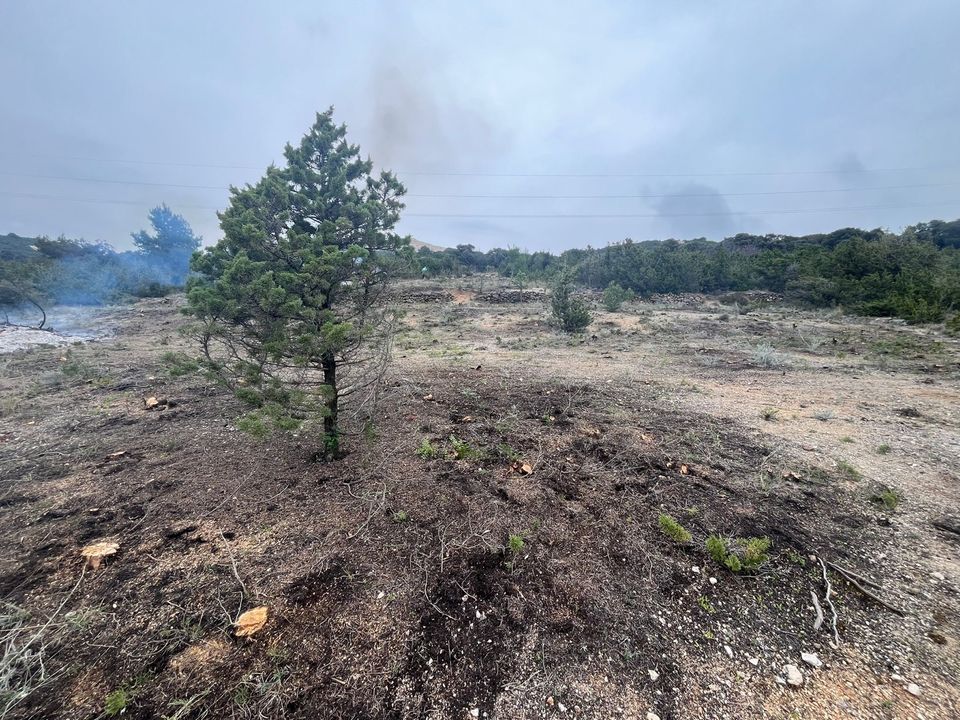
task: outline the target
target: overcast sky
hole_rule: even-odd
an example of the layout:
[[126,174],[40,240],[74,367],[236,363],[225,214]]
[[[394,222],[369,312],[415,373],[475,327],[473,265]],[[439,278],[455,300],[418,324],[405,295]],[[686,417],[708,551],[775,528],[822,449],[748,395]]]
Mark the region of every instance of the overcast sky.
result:
[[129,247],[129,233],[144,226],[148,209],[164,200],[188,219],[209,244],[220,236],[216,213],[227,202],[226,186],[255,181],[288,141],[297,141],[318,111],[335,105],[337,118],[376,165],[395,169],[410,190],[401,230],[431,244],[559,250],[631,239],[722,237],[739,231],[809,233],[849,226],[899,228],[920,220],[960,217],[960,1],[863,1],[498,3],[408,2],[180,2],[0,0],[0,233],[69,235]]

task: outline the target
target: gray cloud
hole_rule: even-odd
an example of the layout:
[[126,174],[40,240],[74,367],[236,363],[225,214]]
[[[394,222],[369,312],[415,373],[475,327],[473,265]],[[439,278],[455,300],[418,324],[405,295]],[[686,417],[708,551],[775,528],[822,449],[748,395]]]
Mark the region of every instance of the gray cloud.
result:
[[685,239],[702,236],[712,239],[721,239],[732,232],[736,231],[737,223],[725,198],[715,188],[695,183],[688,183],[675,191],[667,194],[657,202],[656,206],[665,234],[678,239]]
[[[804,233],[850,225],[898,227],[927,218],[960,216],[954,184],[960,182],[959,93],[954,89],[960,68],[952,31],[960,22],[960,6],[949,0],[880,5],[867,1],[713,4],[552,3],[398,4],[369,0],[338,6],[295,0],[278,9],[266,4],[172,0],[161,6],[105,0],[76,4],[36,0],[0,4],[0,65],[4,73],[5,109],[0,118],[0,232],[70,234],[127,246],[129,233],[144,225],[148,209],[164,200],[186,216],[209,242],[219,237],[215,209],[226,203],[225,185],[251,181],[310,125],[314,111],[334,105],[356,143],[378,164],[399,170],[411,193],[402,229],[434,244],[517,245],[531,249],[600,245],[626,237],[711,236],[738,231]],[[116,180],[216,186],[211,189],[116,184]],[[544,195],[538,198],[416,197],[417,195]],[[664,198],[568,198],[563,196],[659,194]],[[692,185],[716,191],[704,199],[681,198]]]

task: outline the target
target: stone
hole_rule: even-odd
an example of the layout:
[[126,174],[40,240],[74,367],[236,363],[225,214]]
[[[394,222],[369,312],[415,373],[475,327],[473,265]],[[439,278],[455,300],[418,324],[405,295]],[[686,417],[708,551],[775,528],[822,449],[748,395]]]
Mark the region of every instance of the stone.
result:
[[804,678],[798,667],[792,664],[786,664],[783,669],[788,684],[793,687],[801,687],[804,683]]
[[906,687],[907,692],[914,696],[918,696],[921,694],[921,690],[919,686],[915,683],[909,683]]
[[822,667],[823,663],[815,653],[811,653],[803,652],[801,655],[801,659],[807,664],[815,668],[819,668]]
[[654,682],[658,680],[660,676],[658,672],[657,671],[653,669],[649,669],[648,672],[650,680]]

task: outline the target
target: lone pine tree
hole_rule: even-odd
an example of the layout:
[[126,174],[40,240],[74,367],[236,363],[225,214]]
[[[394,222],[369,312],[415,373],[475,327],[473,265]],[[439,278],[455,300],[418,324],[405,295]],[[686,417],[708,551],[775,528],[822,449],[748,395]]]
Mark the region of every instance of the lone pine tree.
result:
[[191,266],[196,275],[188,285],[189,312],[200,319],[200,339],[207,365],[251,408],[240,426],[258,435],[280,430],[309,429],[322,419],[325,458],[340,454],[339,400],[378,380],[389,348],[384,329],[390,324],[381,302],[392,256],[410,241],[392,232],[402,211],[405,188],[390,171],[372,175],[372,161],[361,159],[358,146],[347,143],[345,125],[335,125],[332,108],[321,114],[297,146],[285,146],[285,167],[271,166],[256,184],[231,189],[230,206],[219,215],[224,236],[216,245],[194,256]]

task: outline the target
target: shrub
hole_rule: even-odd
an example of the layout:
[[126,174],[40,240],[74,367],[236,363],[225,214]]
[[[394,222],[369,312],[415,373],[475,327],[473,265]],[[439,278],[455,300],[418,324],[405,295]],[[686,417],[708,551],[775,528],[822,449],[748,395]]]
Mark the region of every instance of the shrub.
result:
[[424,438],[415,453],[421,458],[426,460],[438,457],[439,452],[429,439]]
[[553,288],[551,296],[552,313],[556,321],[564,331],[572,333],[584,330],[590,323],[592,319],[585,303],[573,295],[573,286],[568,276],[562,275]]
[[127,692],[122,689],[118,689],[107,695],[104,707],[104,714],[109,717],[114,717],[124,713],[129,702],[129,698]]
[[751,361],[757,365],[770,368],[779,366],[784,363],[782,357],[774,350],[773,346],[766,344],[758,344],[753,350],[751,357]]
[[768,551],[771,543],[768,537],[737,538],[729,541],[718,535],[711,535],[706,542],[706,548],[712,559],[735,573],[744,570],[755,570],[765,564],[769,559]]
[[629,289],[625,289],[616,282],[611,282],[604,291],[602,301],[605,309],[611,312],[615,312],[619,310],[624,303],[633,299],[634,295],[633,291]]
[[762,409],[760,414],[763,420],[768,421],[775,421],[778,417],[779,413],[779,409],[770,407],[765,407],[767,408]]
[[948,334],[955,335],[960,335],[960,313],[956,313],[946,321],[945,328]]
[[679,543],[688,543],[692,538],[691,533],[686,529],[674,518],[670,515],[665,513],[660,513],[658,520],[661,531],[670,538]]
[[889,487],[883,487],[871,497],[871,501],[876,503],[882,505],[885,510],[892,512],[897,508],[901,501],[902,497],[899,492]]
[[199,363],[194,359],[183,353],[169,351],[163,353],[160,358],[161,363],[166,366],[167,372],[171,377],[181,377],[196,372],[200,367]]
[[719,564],[723,564],[727,555],[727,545],[725,540],[719,536],[715,535],[710,535],[706,541],[706,548],[711,557]]
[[876,453],[880,455],[886,455],[890,453],[892,449],[889,444],[884,443],[876,448]]
[[482,455],[481,451],[475,448],[465,441],[459,439],[455,436],[451,435],[449,440],[453,450],[455,459],[460,460],[469,460],[478,459]]
[[862,476],[859,470],[849,462],[843,461],[839,461],[837,464],[837,469],[843,477],[849,480],[859,480]]
[[164,297],[175,292],[179,289],[178,286],[165,284],[155,281],[144,283],[133,289],[131,294],[138,298],[159,298]]

